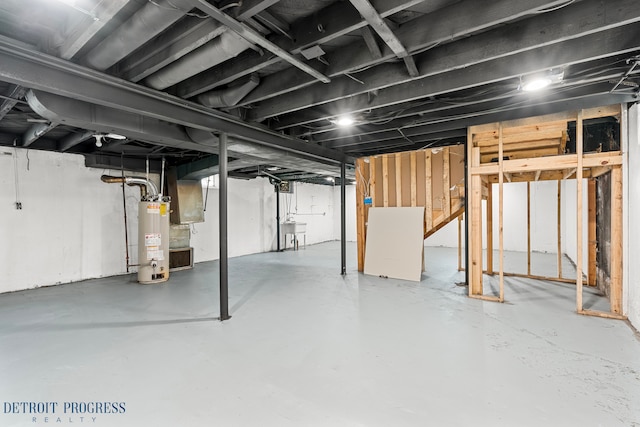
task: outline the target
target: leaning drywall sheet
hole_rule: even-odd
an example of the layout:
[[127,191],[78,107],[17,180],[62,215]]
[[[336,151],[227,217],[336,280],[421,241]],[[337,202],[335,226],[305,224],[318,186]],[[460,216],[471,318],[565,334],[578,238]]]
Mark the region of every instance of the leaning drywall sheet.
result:
[[367,229],[364,274],[416,281],[421,281],[423,250],[423,229],[424,207],[395,207],[379,208],[371,207],[369,213]]

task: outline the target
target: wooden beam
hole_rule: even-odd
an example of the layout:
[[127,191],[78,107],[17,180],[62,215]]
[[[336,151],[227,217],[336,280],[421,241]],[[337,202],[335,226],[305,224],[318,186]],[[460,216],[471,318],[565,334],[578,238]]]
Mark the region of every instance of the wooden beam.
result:
[[578,314],[589,316],[598,317],[609,319],[622,320],[627,320],[626,316],[620,314],[604,312],[600,311],[592,310],[580,310],[582,311],[578,311]]
[[[537,171],[519,172],[511,173],[511,183],[520,182],[531,182],[536,181],[535,176],[540,172],[538,181],[555,181],[562,180],[564,176],[564,171],[558,170],[552,170],[548,171]],[[596,172],[595,178],[600,175],[600,168],[587,168],[583,170],[583,179],[592,178],[592,174],[595,169]],[[493,175],[482,175],[483,178],[486,178],[486,182],[497,184],[498,180],[498,174]],[[575,171],[574,174],[568,177],[567,179],[575,179]],[[606,167],[609,172],[612,167]]]
[[402,194],[402,162],[401,153],[395,153],[395,180],[396,198],[396,202],[395,207],[403,207]]
[[[558,144],[563,135],[563,129],[566,129],[566,121],[560,121],[549,123],[540,123],[526,127],[513,128],[509,129],[503,129],[503,143],[506,152],[511,148],[513,144],[520,144],[524,142],[528,143],[535,143],[541,140],[555,140]],[[493,131],[474,134],[474,141],[480,148],[495,148],[497,153],[497,142],[498,144],[497,131]]]
[[517,277],[533,279],[535,280],[552,281],[563,283],[574,284],[576,283],[574,279],[568,279],[560,277],[555,277],[535,275],[516,273],[505,272],[504,275],[508,277]]
[[[530,141],[526,139],[522,139],[515,141],[508,145],[503,145],[503,152],[506,157],[510,153],[520,151],[524,151],[537,150],[545,148],[549,148],[556,149],[551,151],[555,154],[560,154],[558,151],[561,142],[559,137],[554,139],[546,139]],[[490,145],[480,146],[481,154],[492,154],[497,155],[498,149],[496,142],[494,145]],[[514,135],[511,139],[515,139],[519,135]]]
[[501,173],[503,174],[499,174],[499,178],[500,180],[500,175],[504,176],[504,179],[505,177],[510,184],[511,182],[511,174],[509,173]]
[[382,168],[383,190],[383,207],[389,207],[389,160],[388,155],[382,155]]
[[369,1],[370,0],[349,0],[361,15],[378,34],[394,53],[399,58],[406,58],[409,54],[401,42],[387,23]]
[[451,214],[451,208],[450,185],[450,151],[449,147],[445,147],[443,151],[443,192],[444,198],[443,205],[444,217],[449,218]]
[[[558,145],[556,144],[555,146],[538,148],[531,148],[533,149],[515,151],[507,153],[503,153],[503,158],[505,157],[509,160],[527,159],[543,157],[550,157],[558,155]],[[497,163],[497,153],[481,154],[481,163]]]
[[596,262],[597,249],[596,230],[597,226],[596,219],[596,183],[595,179],[589,179],[588,181],[588,267],[587,284],[590,286],[596,286],[597,269]]
[[576,304],[578,313],[583,310],[582,279],[582,274],[583,264],[582,260],[583,252],[583,232],[582,228],[583,220],[582,180],[583,154],[583,115],[581,110],[578,114],[576,122],[576,147],[577,163],[576,186],[577,190],[576,211],[577,235],[576,276]]
[[[525,126],[533,126],[542,124],[548,122],[566,122],[576,120],[578,116],[576,112],[567,111],[548,115],[513,120],[502,122],[505,129],[514,128]],[[620,104],[615,104],[611,105],[582,110],[583,120],[613,116],[619,116],[621,112]],[[470,127],[471,132],[474,134],[493,131],[496,127],[496,123],[487,124]]]
[[542,172],[543,171],[539,170],[535,172],[535,176],[534,181],[538,181]]
[[356,170],[357,168],[356,177],[357,177],[356,184],[356,200],[357,222],[357,247],[358,271],[362,272],[364,269],[364,263],[366,242],[365,239],[366,235],[365,224],[365,215],[364,196],[366,192],[365,186],[366,182],[364,178],[366,174],[365,171],[365,163],[363,158],[358,158],[356,161]]
[[561,185],[562,181],[558,179],[557,186],[557,265],[558,277],[562,277],[562,261],[563,257],[562,248],[561,225],[561,210],[562,212],[561,203]]
[[433,223],[432,182],[432,165],[431,150],[424,150],[425,162],[425,217],[427,233],[433,227]]
[[378,59],[382,58],[382,52],[379,46],[378,46],[376,38],[372,29],[368,26],[360,28],[361,34],[370,53],[373,58]]
[[494,302],[503,302],[499,297],[493,296],[478,295],[472,294],[474,295],[469,295],[469,297],[480,300]]
[[611,171],[612,167],[608,166],[602,166],[598,167],[595,167],[591,168],[590,173],[590,178],[596,178],[607,173]]
[[[525,159],[508,160],[504,161],[504,172],[510,173],[533,172],[540,170],[544,171],[555,170],[565,170],[571,168],[577,168],[578,164],[578,160],[576,154],[569,154],[550,157],[544,157]],[[582,167],[591,168],[593,167],[622,165],[622,157],[619,152],[606,152],[604,153],[592,153],[586,154],[582,160]],[[471,175],[490,175],[497,174],[499,169],[497,164],[486,164],[473,167],[471,169]]]
[[[478,296],[483,294],[482,271],[482,211],[481,207],[482,197],[482,184],[480,175],[472,176],[468,173],[469,191],[469,200],[470,212],[468,212],[469,230],[469,246],[467,249],[469,256],[469,265],[466,267],[470,269],[469,280],[469,296]],[[471,167],[479,164],[479,148],[473,147],[471,130],[468,131],[467,146],[468,154],[467,159]],[[470,174],[471,168],[467,168]]]
[[622,314],[622,287],[623,261],[623,211],[622,167],[616,167],[612,169],[611,182],[611,188],[612,192],[611,197],[611,259],[610,265],[611,269],[610,292],[610,306],[611,312],[619,315]]
[[573,169],[568,169],[564,172],[563,177],[562,179],[565,180],[571,176],[575,174],[576,174],[577,168],[571,168]]
[[411,180],[411,206],[416,208],[417,204],[417,156],[415,151],[411,151],[410,156]]

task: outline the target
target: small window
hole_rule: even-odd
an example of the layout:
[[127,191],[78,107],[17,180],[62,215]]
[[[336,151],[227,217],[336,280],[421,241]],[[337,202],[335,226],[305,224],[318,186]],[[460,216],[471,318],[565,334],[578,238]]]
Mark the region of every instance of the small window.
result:
[[204,178],[201,181],[203,189],[204,188],[215,189],[219,188],[219,176],[220,175],[217,174]]

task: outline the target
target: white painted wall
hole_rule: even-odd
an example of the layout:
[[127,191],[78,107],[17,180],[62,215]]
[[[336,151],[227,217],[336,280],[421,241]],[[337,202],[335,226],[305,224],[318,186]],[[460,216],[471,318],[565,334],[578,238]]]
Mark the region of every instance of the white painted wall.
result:
[[[356,192],[355,185],[347,185],[345,197],[346,199],[346,208],[345,212],[346,222],[346,240],[352,242],[357,241],[357,232],[356,225],[357,221],[356,210]],[[334,189],[334,205],[336,209],[334,216],[334,238],[338,241],[340,238],[341,233],[340,212],[340,187],[336,186]]]
[[[548,252],[557,252],[557,181],[544,181],[531,184],[531,245],[533,251]],[[526,183],[505,183],[504,188],[504,207],[503,211],[504,233],[504,249],[508,251],[527,251],[527,188]],[[425,242],[425,246],[434,246],[457,247],[458,238],[457,221],[454,220],[430,237]],[[496,250],[499,246],[499,226],[498,217],[499,209],[498,184],[493,185],[493,245]],[[486,248],[486,209],[483,209],[483,247]],[[461,227],[464,234],[464,220]]]
[[[228,248],[230,257],[275,250],[277,246],[276,237],[276,195],[273,187],[266,178],[259,178],[249,181],[229,179],[228,222],[229,220]],[[331,186],[294,183],[294,194],[280,194],[280,202],[281,222],[289,218],[295,221],[307,223],[306,244],[312,244],[340,238],[339,218],[340,188]],[[218,189],[206,189],[209,193],[204,223],[193,225],[191,242],[194,249],[194,262],[214,260],[219,258],[218,237]],[[347,230],[355,237],[355,207],[347,210],[348,226]],[[355,190],[350,191],[348,185],[347,198],[347,206],[355,205]],[[281,242],[281,248],[285,244],[283,235]],[[291,247],[290,239],[286,246]]]
[[[576,180],[565,180],[562,184],[562,244],[563,251],[575,264],[577,259],[577,191]],[[582,260],[583,272],[587,272],[588,264],[588,187],[587,181],[583,180],[582,197],[583,195],[582,236],[583,258]]]
[[[3,273],[0,283],[0,293],[126,273],[123,211],[121,186],[100,182],[101,174],[120,175],[119,171],[85,168],[83,156],[22,149],[2,148],[0,154],[0,268]],[[234,256],[276,250],[276,194],[267,179],[258,178],[250,181],[229,179],[229,256]],[[307,223],[307,245],[340,238],[339,214],[340,187],[296,183],[294,195],[281,195],[281,217],[284,222],[288,214],[294,220]],[[218,259],[218,189],[209,189],[205,222],[193,226],[192,244],[196,262]],[[125,195],[127,204],[130,263],[137,264],[137,215],[139,192],[138,187],[125,187]],[[348,185],[347,194],[348,237],[355,241],[355,188]],[[15,209],[15,191],[14,156],[17,160],[19,200],[23,203],[23,210]],[[158,175],[150,175],[153,180],[158,181]]]
[[[119,172],[85,168],[83,156],[45,152],[33,150],[2,148],[0,152],[0,203],[0,270],[2,274],[0,281],[0,292],[12,291],[118,274],[126,272],[122,195],[120,186],[101,182],[100,177],[103,173],[119,175]],[[130,218],[136,218],[139,189],[126,187],[127,208]],[[16,209],[14,156],[17,160],[17,174],[19,198],[23,206],[22,210]],[[130,236],[137,236],[136,221],[130,221]],[[131,249],[131,263],[137,263],[137,246]]]
[[629,320],[636,328],[640,330],[640,263],[636,260],[640,252],[640,136],[640,109],[636,103],[629,111],[628,166],[628,185],[625,190],[628,203],[628,238],[628,261],[623,273],[628,278],[624,281],[629,288],[624,290],[623,294],[628,296],[627,313]]

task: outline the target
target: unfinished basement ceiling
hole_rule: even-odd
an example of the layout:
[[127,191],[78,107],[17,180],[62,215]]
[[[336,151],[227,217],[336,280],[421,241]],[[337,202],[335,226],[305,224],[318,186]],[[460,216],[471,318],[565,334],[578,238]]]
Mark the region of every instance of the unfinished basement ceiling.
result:
[[[148,157],[155,170],[163,157],[172,165],[201,164],[203,171],[215,171],[218,134],[223,131],[230,135],[229,162],[232,177],[254,178],[264,171],[287,179],[327,183],[326,176],[339,176],[340,162],[352,163],[354,157],[459,143],[464,143],[467,126],[565,110],[636,101],[640,79],[640,10],[635,0],[594,1],[500,0],[491,2],[432,0],[252,0],[228,1],[182,0],[3,0],[0,7],[0,145],[83,154],[89,166],[140,169]],[[560,75],[545,91],[523,92],[522,84],[536,73]],[[106,137],[98,148],[94,134],[123,134],[124,141]],[[356,124],[342,129],[336,120],[349,113]]]

